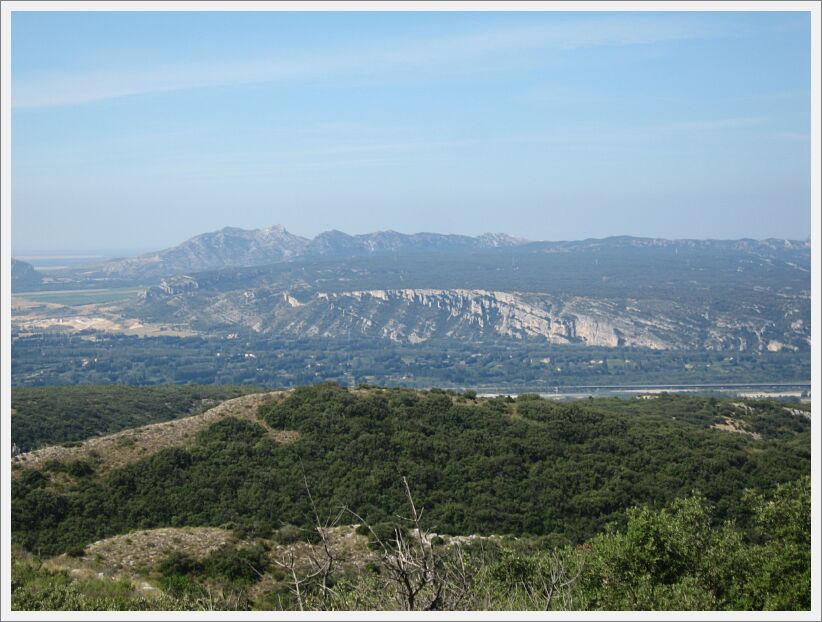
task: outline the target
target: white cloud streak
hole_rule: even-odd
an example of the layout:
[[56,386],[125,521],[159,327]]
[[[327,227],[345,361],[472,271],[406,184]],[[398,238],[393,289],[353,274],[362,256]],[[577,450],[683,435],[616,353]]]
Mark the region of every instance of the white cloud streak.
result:
[[436,38],[392,40],[300,58],[251,59],[241,62],[205,61],[141,69],[125,69],[120,72],[90,70],[21,77],[12,75],[12,102],[15,109],[76,105],[129,96],[210,87],[234,86],[346,75],[356,76],[395,72],[414,68],[439,70],[490,56],[531,49],[541,49],[558,53],[583,48],[650,44],[728,35],[712,24],[681,17],[676,19],[640,16],[631,16],[491,30]]
[[[39,158],[15,163],[18,180],[31,178],[42,184],[43,169],[60,168],[55,162],[72,161],[75,165],[96,167],[126,162],[143,161],[140,167],[148,167],[154,174],[183,173],[217,169],[225,176],[229,170],[245,170],[244,176],[252,171],[291,168],[335,168],[346,162],[356,167],[400,163],[423,155],[428,159],[434,154],[446,154],[468,149],[475,154],[478,150],[526,147],[576,148],[636,145],[656,146],[663,137],[713,134],[768,125],[768,118],[750,117],[731,118],[682,120],[634,126],[622,129],[608,128],[577,128],[548,132],[534,132],[470,138],[432,136],[430,140],[408,140],[407,136],[396,136],[396,140],[350,140],[348,124],[338,124],[338,140],[319,144],[295,146],[278,149],[233,149],[222,147],[216,150],[202,146],[172,150],[159,158],[151,156],[149,165],[144,160],[146,151],[160,152],[155,146],[164,141],[168,134],[141,135],[142,143],[138,149],[134,143],[108,142],[98,143],[95,148],[78,155],[70,146],[68,151],[51,150],[47,159]],[[761,139],[790,141],[807,140],[807,135],[794,132],[758,132]],[[389,135],[398,131],[402,134],[402,128],[369,128],[372,136]],[[185,137],[184,133],[169,135]],[[323,138],[330,139],[327,131]]]
[[766,120],[760,117],[739,117],[735,118],[730,118],[706,120],[679,122],[649,126],[647,129],[663,131],[689,131],[718,130],[742,128],[747,128],[763,124],[762,123]]

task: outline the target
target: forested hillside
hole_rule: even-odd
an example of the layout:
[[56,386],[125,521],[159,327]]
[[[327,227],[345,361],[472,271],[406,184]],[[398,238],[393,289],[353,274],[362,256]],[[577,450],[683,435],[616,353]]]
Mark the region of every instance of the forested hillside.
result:
[[[138,430],[89,449],[65,450],[60,460],[20,456],[13,468],[13,542],[17,548],[18,602],[64,604],[43,594],[59,583],[63,595],[94,609],[95,593],[110,593],[109,607],[203,607],[203,600],[190,600],[208,586],[222,585],[238,600],[221,602],[227,607],[375,608],[409,606],[386,598],[389,575],[367,573],[394,558],[380,554],[400,516],[408,516],[409,494],[424,513],[424,529],[440,538],[417,541],[412,530],[406,536],[408,546],[442,544],[437,563],[454,563],[458,553],[471,568],[471,605],[480,608],[544,608],[546,595],[537,587],[560,568],[571,579],[548,608],[802,608],[809,598],[805,516],[810,455],[809,412],[777,402],[740,401],[661,394],[657,399],[593,399],[561,404],[526,394],[516,398],[479,398],[473,393],[363,387],[351,391],[328,383],[269,395],[261,401],[233,400],[195,434],[144,448]],[[298,601],[282,565],[289,558],[308,576],[311,557],[326,538],[347,555],[338,589],[320,592],[315,579],[307,579]],[[115,562],[124,583],[97,585],[69,580],[61,573],[72,558],[85,567]],[[131,572],[158,583],[166,600],[146,600],[122,577],[124,558],[160,547]],[[184,545],[192,528],[211,528],[214,544],[195,557]],[[30,555],[57,557],[48,570],[31,566]],[[141,388],[123,388],[123,403],[140,403]],[[126,462],[100,452],[125,452]],[[443,600],[437,607],[456,607],[456,602]],[[365,522],[356,537],[350,526]],[[248,407],[263,403],[256,415]],[[779,505],[766,502],[776,493]]]
[[[537,399],[474,399],[454,393],[372,389],[350,391],[331,384],[299,388],[260,413],[260,423],[228,417],[201,432],[193,446],[168,448],[111,472],[96,469],[94,455],[77,465],[45,464],[40,470],[18,466],[13,493],[15,540],[29,548],[53,553],[139,527],[218,525],[229,522],[261,521],[274,528],[286,522],[305,526],[312,512],[304,490],[303,471],[324,513],[345,504],[374,523],[388,520],[403,507],[403,493],[396,485],[398,472],[408,477],[433,526],[449,534],[547,534],[563,542],[582,542],[611,522],[623,523],[626,509],[641,502],[664,503],[698,490],[716,504],[721,519],[748,520],[739,503],[745,487],[764,489],[806,474],[809,467],[809,420],[777,405],[746,409],[725,400],[664,396],[654,400],[597,400],[563,404]],[[266,429],[296,431],[298,439],[284,444],[272,438]],[[733,433],[721,428],[730,421],[740,429]],[[56,476],[66,470],[82,474],[76,477]]]
[[549,540],[531,537],[464,538],[435,534],[414,519],[375,526],[340,527],[334,523],[303,531],[288,525],[275,531],[205,528],[141,530],[99,542],[47,561],[16,551],[13,564],[12,604],[15,610],[420,610],[540,610],[806,610],[810,608],[810,479],[805,477],[764,492],[746,494],[742,502],[753,518],[751,527],[744,529],[732,521],[717,525],[716,509],[700,495],[676,500],[662,509],[642,505],[628,510],[625,528],[605,531],[580,546],[558,546]]

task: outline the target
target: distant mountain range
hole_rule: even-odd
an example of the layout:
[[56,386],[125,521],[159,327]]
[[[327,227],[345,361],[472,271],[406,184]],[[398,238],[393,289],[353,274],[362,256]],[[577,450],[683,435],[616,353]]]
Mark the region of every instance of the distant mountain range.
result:
[[448,252],[518,245],[528,241],[503,234],[485,234],[477,237],[428,233],[404,234],[393,231],[384,231],[353,236],[336,230],[325,232],[311,239],[292,234],[280,224],[266,228],[251,230],[230,227],[196,236],[172,248],[128,258],[117,259],[75,270],[74,274],[88,278],[104,278],[147,281],[165,277],[217,269],[264,265],[306,257],[338,258],[396,253],[435,252]]
[[[584,241],[519,243],[508,238],[493,248],[486,239],[457,236],[453,245],[445,243],[450,236],[436,236],[429,244],[424,235],[377,234],[353,237],[335,233],[319,236],[313,252],[304,248],[300,260],[254,267],[230,268],[165,278],[128,311],[144,320],[183,324],[200,331],[223,334],[241,330],[276,336],[342,338],[357,336],[411,344],[440,339],[469,341],[538,339],[554,344],[750,351],[808,350],[810,341],[810,246],[805,242],[782,240],[669,240],[623,237]],[[377,254],[392,248],[402,249],[394,254]],[[380,245],[362,246],[379,240]]]
[[229,228],[199,235],[167,250],[56,272],[40,272],[23,262],[13,261],[13,289],[113,287],[126,284],[146,286],[141,298],[122,304],[121,314],[141,321],[168,323],[208,334],[223,335],[239,331],[282,337],[365,338],[412,344],[443,339],[476,342],[491,340],[536,340],[559,345],[753,351],[807,351],[810,343],[810,243],[802,240],[672,240],[626,236],[575,241],[532,242],[502,234],[487,234],[475,237],[429,233],[405,234],[389,231],[356,235],[331,230],[311,239],[291,234],[280,225],[256,230]]

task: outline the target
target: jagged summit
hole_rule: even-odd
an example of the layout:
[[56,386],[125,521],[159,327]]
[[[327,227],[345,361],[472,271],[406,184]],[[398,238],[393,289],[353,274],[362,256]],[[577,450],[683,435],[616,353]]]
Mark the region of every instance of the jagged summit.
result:
[[136,257],[113,260],[83,268],[84,275],[124,279],[152,279],[216,269],[265,265],[307,256],[338,257],[404,252],[434,252],[509,246],[525,243],[525,240],[502,234],[486,234],[476,237],[430,233],[405,234],[390,230],[365,234],[351,235],[338,230],[328,230],[311,239],[292,234],[280,223],[261,228],[249,230],[230,226],[212,232],[202,233],[174,247]]
[[233,227],[225,227],[217,231],[200,234],[174,247],[136,257],[110,261],[85,268],[89,274],[101,274],[110,277],[130,279],[149,279],[178,274],[230,267],[243,267],[268,264],[285,260],[300,254],[308,243],[308,239],[291,234],[280,224],[262,229],[250,230]]
[[353,235],[334,229],[323,232],[311,239],[290,233],[281,223],[258,229],[244,229],[230,226],[195,236],[174,247],[129,258],[112,260],[61,274],[72,274],[80,280],[92,279],[148,282],[174,276],[221,269],[261,266],[299,259],[363,257],[385,255],[417,255],[427,253],[459,253],[498,249],[526,248],[542,253],[565,253],[578,251],[651,248],[735,250],[757,254],[773,254],[785,250],[807,251],[810,245],[805,241],[779,240],[675,240],[626,236],[558,242],[535,242],[503,233],[485,233],[475,237],[464,235],[423,232],[409,234],[388,230]]

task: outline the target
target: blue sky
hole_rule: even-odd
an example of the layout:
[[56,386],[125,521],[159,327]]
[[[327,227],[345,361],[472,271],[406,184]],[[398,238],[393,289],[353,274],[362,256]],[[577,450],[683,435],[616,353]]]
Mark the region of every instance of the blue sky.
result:
[[14,252],[158,249],[222,226],[255,228],[277,223],[306,237],[334,228],[354,234],[386,229],[476,234],[492,230],[547,241],[626,234],[675,238],[808,237],[810,226],[810,20],[804,13],[14,13],[12,19],[12,236]]

